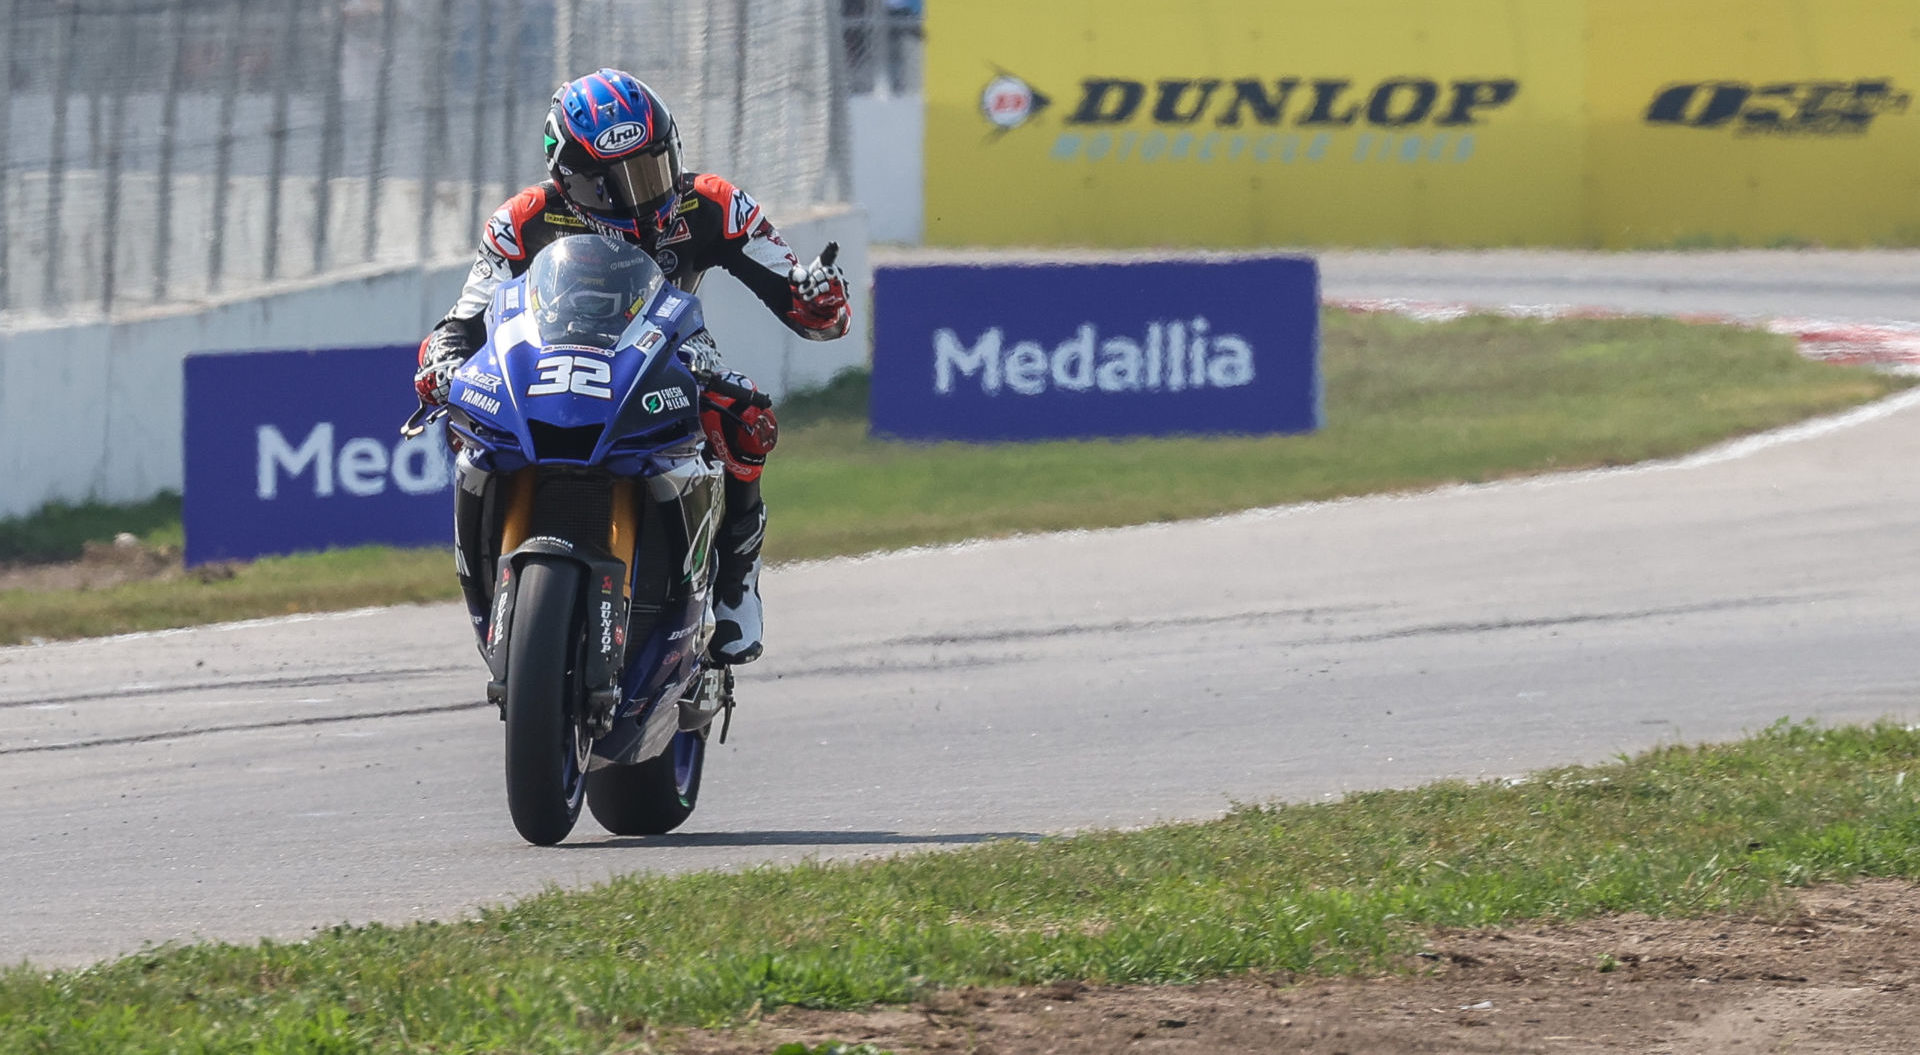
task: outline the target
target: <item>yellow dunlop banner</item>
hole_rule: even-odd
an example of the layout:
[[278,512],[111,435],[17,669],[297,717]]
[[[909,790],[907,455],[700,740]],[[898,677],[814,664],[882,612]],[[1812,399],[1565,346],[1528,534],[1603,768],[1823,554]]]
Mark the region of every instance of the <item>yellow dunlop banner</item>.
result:
[[972,0],[928,5],[926,231],[930,243],[1139,246],[1599,244],[1611,246],[1813,241],[1847,244],[1920,240],[1920,123],[1910,109],[1907,79],[1920,80],[1920,0],[1604,0],[1349,0],[1336,4],[1272,0],[1191,0],[1178,6],[1083,0]]

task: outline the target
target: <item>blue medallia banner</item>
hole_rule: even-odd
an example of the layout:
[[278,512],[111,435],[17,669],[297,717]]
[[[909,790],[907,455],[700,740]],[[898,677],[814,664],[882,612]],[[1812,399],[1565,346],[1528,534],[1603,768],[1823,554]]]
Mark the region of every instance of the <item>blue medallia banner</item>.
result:
[[875,434],[910,439],[990,441],[1190,434],[1304,433],[1321,425],[1317,266],[1309,257],[1264,257],[1226,260],[1165,260],[1135,263],[897,266],[876,269],[871,426]]
[[398,431],[417,404],[410,384],[416,353],[412,346],[356,349],[194,355],[186,359],[184,379],[184,494],[185,561],[190,564],[365,544],[450,545],[452,536],[451,460],[439,428],[408,441]]

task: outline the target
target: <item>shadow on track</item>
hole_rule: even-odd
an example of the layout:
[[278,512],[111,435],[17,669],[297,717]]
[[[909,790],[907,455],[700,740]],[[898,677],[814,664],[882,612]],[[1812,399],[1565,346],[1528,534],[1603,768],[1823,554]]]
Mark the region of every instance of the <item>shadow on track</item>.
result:
[[1003,832],[916,834],[882,831],[767,830],[761,831],[676,833],[658,836],[608,837],[595,841],[565,842],[551,848],[570,850],[650,847],[669,848],[776,846],[965,845],[1007,840],[1037,842],[1045,836],[1032,832]]

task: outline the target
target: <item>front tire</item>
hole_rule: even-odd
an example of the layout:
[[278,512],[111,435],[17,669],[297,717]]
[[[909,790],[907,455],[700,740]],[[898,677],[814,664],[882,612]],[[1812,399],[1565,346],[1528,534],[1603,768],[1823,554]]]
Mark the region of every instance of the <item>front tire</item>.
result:
[[585,755],[590,742],[572,713],[573,682],[570,673],[577,677],[575,620],[580,583],[579,569],[570,562],[531,557],[521,571],[511,623],[505,711],[505,769],[509,808],[515,828],[530,843],[545,846],[561,842],[576,824],[585,791]]
[[666,834],[687,820],[696,805],[704,766],[706,739],[705,730],[677,733],[667,749],[656,757],[630,765],[610,765],[587,774],[588,801],[593,817],[612,834],[626,836]]

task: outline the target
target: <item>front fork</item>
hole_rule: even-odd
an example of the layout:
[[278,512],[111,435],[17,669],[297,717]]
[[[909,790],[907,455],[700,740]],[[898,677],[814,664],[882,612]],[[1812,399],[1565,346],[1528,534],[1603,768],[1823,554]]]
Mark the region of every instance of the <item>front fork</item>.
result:
[[[635,482],[625,479],[612,479],[609,521],[605,537],[572,539],[534,533],[541,528],[535,503],[540,487],[537,469],[527,468],[502,476],[491,476],[463,463],[459,471],[455,514],[457,571],[482,653],[491,673],[487,698],[504,709],[508,645],[519,570],[525,556],[538,553],[566,558],[582,568],[583,631],[585,640],[573,708],[595,738],[610,730],[622,697],[619,679],[625,661],[632,580],[628,559],[637,546],[639,525]],[[489,548],[485,542],[497,536],[497,544]]]

